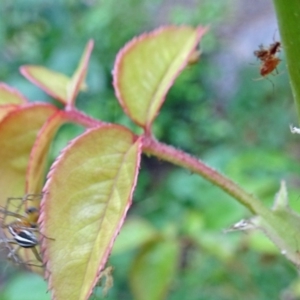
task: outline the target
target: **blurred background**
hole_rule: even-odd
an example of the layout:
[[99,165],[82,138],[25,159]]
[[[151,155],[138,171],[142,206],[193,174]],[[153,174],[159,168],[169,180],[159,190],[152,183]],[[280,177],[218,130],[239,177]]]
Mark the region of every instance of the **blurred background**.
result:
[[[154,133],[158,139],[191,153],[234,180],[264,201],[265,205],[271,206],[281,180],[286,180],[292,209],[300,211],[300,157],[299,136],[293,136],[289,130],[289,124],[298,125],[284,60],[284,52],[280,52],[279,74],[261,80],[259,72],[260,65],[253,53],[262,43],[266,46],[280,39],[271,0],[244,1],[240,0],[125,0],[53,0],[1,0],[0,5],[0,80],[18,89],[33,101],[47,101],[59,105],[19,74],[19,66],[26,64],[37,64],[71,75],[89,38],[95,39],[95,46],[90,63],[87,79],[89,90],[78,97],[78,107],[95,118],[128,126],[136,133],[141,132],[123,113],[114,95],[111,72],[117,52],[134,36],[167,24],[209,25],[210,30],[201,42],[202,57],[198,63],[185,69],[171,89],[154,126]],[[114,268],[114,285],[105,299],[161,299],[178,300],[281,299],[285,300],[300,299],[297,268],[287,261],[269,241],[259,233],[249,234],[238,232],[224,233],[224,230],[243,218],[251,217],[247,210],[217,188],[190,172],[147,156],[142,159],[142,166],[132,206],[109,261]],[[3,253],[0,265],[0,300],[50,299],[46,285],[42,278],[9,265]],[[52,147],[51,157],[52,161],[68,141],[84,130],[80,127],[68,124],[61,128]],[[91,299],[103,299],[101,287],[97,287]],[[155,289],[160,285],[163,292],[156,296]]]

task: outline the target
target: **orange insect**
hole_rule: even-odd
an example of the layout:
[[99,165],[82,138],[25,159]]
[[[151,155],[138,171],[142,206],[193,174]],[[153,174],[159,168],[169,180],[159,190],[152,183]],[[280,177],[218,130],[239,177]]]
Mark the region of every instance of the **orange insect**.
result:
[[264,48],[261,44],[259,47],[259,50],[254,51],[254,55],[261,61],[260,72],[261,76],[265,77],[266,76],[274,71],[277,67],[281,60],[277,55],[278,52],[280,52],[281,43],[277,41],[270,45],[268,49]]

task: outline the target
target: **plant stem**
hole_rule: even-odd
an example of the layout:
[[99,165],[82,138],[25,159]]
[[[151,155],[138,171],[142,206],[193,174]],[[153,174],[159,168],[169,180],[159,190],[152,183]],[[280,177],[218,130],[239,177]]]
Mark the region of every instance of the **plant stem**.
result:
[[273,0],[277,16],[278,24],[281,37],[281,41],[284,48],[288,72],[289,73],[291,86],[298,114],[299,124],[300,122],[300,0]]
[[[188,154],[171,146],[161,143],[156,140],[149,134],[145,134],[143,137],[143,152],[147,154],[153,155],[161,159],[182,167],[187,169],[203,177],[236,199],[250,210],[253,214],[264,216],[269,215],[270,212],[268,208],[264,207],[259,200],[253,195],[248,193],[237,184],[217,171],[211,168],[199,159]],[[85,115],[81,111],[75,110],[65,112],[69,120],[87,127],[93,127],[108,124]]]
[[108,123],[95,119],[87,115],[73,107],[72,110],[64,111],[64,113],[69,121],[74,122],[83,126],[87,128],[90,128],[103,125],[108,124]]
[[143,142],[143,151],[147,154],[153,155],[159,158],[185,168],[195,173],[200,175],[215,185],[219,187],[228,194],[235,198],[242,204],[248,208],[252,213],[263,216],[269,215],[270,210],[263,206],[259,200],[254,195],[250,194],[245,191],[237,184],[228,178],[208,166],[200,160],[182,151],[175,148],[159,142],[150,137],[145,136]]

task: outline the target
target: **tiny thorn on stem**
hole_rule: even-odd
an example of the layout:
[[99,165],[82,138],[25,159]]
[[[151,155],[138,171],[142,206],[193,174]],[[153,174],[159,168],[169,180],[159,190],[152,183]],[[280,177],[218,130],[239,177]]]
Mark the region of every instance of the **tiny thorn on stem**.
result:
[[292,125],[290,125],[290,130],[292,134],[300,134],[300,128],[295,127]]
[[230,227],[227,229],[223,230],[224,233],[233,232],[231,231],[236,231],[251,230],[256,229],[256,226],[249,220],[248,220],[243,219],[238,222],[234,224]]

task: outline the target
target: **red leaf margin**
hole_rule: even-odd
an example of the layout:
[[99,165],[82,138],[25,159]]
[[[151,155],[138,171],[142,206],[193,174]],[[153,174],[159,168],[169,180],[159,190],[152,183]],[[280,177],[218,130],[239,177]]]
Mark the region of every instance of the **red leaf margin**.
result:
[[[28,80],[53,98],[59,101],[66,106],[66,110],[70,110],[74,104],[75,99],[80,89],[82,82],[86,76],[89,62],[92,51],[94,47],[94,40],[90,39],[85,48],[84,56],[81,59],[77,68],[70,78],[68,76],[60,72],[49,69],[48,70],[54,74],[65,76],[69,80],[65,90],[66,98],[61,97],[38,80],[37,81],[36,77],[31,75],[30,70],[29,72],[30,67],[38,68],[47,69],[46,67],[38,65],[24,65],[19,68],[20,73]],[[78,69],[82,64],[82,68],[80,72],[76,79],[75,76]],[[73,87],[69,85],[73,82],[74,78],[75,78],[75,84]]]
[[[38,65],[24,65],[19,68],[20,73],[29,81],[38,87],[52,98],[57,100],[63,104],[66,105],[66,99],[65,99],[54,93],[49,89],[46,87],[39,81],[33,76],[32,76],[28,70],[28,67],[38,67],[46,69],[46,67]],[[61,73],[53,70],[48,70],[59,75],[65,75]]]
[[[3,105],[20,105],[25,104],[29,102],[27,98],[21,93],[16,89],[10,86],[3,82],[0,82],[0,90],[4,90],[13,95],[17,96],[21,101],[20,103],[8,103]],[[0,105],[0,106],[4,106],[2,105]]]
[[[41,159],[39,151],[40,149],[41,144],[44,145],[43,140],[45,140],[45,132],[50,129],[48,127],[54,124],[54,130],[49,133],[53,134],[52,138],[50,142],[51,143],[55,134],[57,131],[58,127],[60,127],[63,123],[68,121],[68,120],[64,111],[57,110],[53,115],[52,114],[41,128],[37,136],[34,144],[31,151],[30,155],[27,169],[26,174],[26,182],[25,186],[26,194],[38,194],[40,191],[33,189],[31,184],[29,180],[31,176],[38,175],[36,174],[30,174],[34,171],[35,164],[40,163],[40,159]],[[49,140],[49,136],[46,136],[47,141]],[[36,159],[37,154],[38,156],[38,162]]]
[[90,132],[101,128],[106,129],[104,128],[117,127],[131,133],[133,138],[133,143],[139,142],[138,147],[136,165],[136,171],[130,193],[128,202],[124,210],[122,218],[120,218],[120,221],[116,228],[115,234],[111,240],[102,259],[101,263],[98,268],[97,275],[91,285],[91,288],[86,298],[87,300],[91,295],[95,287],[99,280],[100,274],[101,276],[101,271],[105,265],[111,252],[116,238],[125,220],[128,211],[132,203],[133,194],[136,186],[138,177],[141,159],[142,150],[143,142],[143,137],[138,137],[133,134],[130,130],[125,127],[121,125],[109,124],[105,124],[88,129],[82,134],[68,143],[68,144],[61,152],[52,165],[48,174],[46,183],[44,186],[43,191],[44,195],[41,202],[39,219],[38,221],[41,234],[41,249],[45,266],[45,272],[44,276],[48,283],[48,291],[51,291],[52,297],[53,300],[57,299],[55,295],[52,283],[51,276],[51,268],[47,268],[50,264],[47,258],[47,248],[45,244],[46,239],[43,232],[45,217],[45,213],[44,209],[47,196],[47,192],[52,176],[55,171],[56,167],[60,164],[64,157],[73,146],[82,136],[86,135]]
[[[14,109],[11,110],[1,119],[0,124],[0,128],[2,128],[3,124],[5,124],[11,120],[13,118],[17,118],[18,114],[22,114],[22,112],[33,109],[34,108],[46,108],[53,112],[54,114],[57,110],[58,109],[56,107],[50,104],[42,102],[38,102],[30,103],[31,102],[20,105],[13,105]],[[8,195],[2,195],[3,199],[5,199],[8,197],[18,197],[21,195],[19,194],[12,194]],[[25,191],[26,173],[25,175],[24,173],[24,190],[22,191],[22,195]],[[30,159],[30,155],[28,152],[28,160]],[[2,107],[7,107],[5,106],[0,106],[0,110],[1,108]]]
[[[186,25],[178,26],[170,25],[172,26],[163,26],[153,31],[145,33],[141,35],[134,38],[125,45],[117,54],[114,66],[112,73],[113,77],[113,84],[116,96],[121,106],[126,114],[138,125],[143,128],[148,132],[154,119],[152,120],[150,124],[142,124],[133,118],[132,118],[124,100],[122,94],[121,90],[119,86],[118,74],[123,67],[122,60],[124,55],[132,49],[137,43],[141,42],[146,39],[150,39],[158,35],[162,32],[168,30],[176,30],[182,28],[192,28]],[[162,98],[156,114],[157,114],[164,102],[166,95],[176,79],[184,68],[188,65],[190,56],[193,54],[203,35],[207,32],[208,28],[206,27],[198,26],[196,28],[197,34],[197,38],[193,48],[192,49],[186,59],[175,74],[166,87],[165,92]]]
[[[81,59],[77,68],[75,72],[72,76],[70,83],[72,83],[74,79],[75,81],[74,89],[69,94],[70,85],[67,89],[67,99],[66,104],[67,104],[66,108],[67,110],[74,106],[74,102],[77,95],[80,89],[80,87],[84,82],[84,80],[87,74],[88,66],[90,59],[90,57],[94,47],[94,40],[90,39],[92,40],[89,40],[85,48],[84,53],[85,54]],[[77,77],[78,78],[73,77],[75,76],[78,69],[81,65],[82,62],[82,67],[81,71]]]

